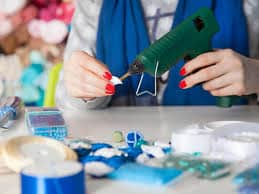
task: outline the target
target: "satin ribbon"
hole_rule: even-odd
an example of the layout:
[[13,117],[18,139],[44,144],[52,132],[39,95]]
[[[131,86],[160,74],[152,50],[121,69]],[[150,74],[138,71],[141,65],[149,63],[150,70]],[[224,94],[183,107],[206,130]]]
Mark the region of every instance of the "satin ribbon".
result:
[[76,173],[69,176],[60,177],[60,176],[55,177],[55,176],[51,177],[37,176],[36,173],[33,175],[26,173],[22,172],[20,176],[21,180],[21,194],[85,194],[85,176],[83,167],[81,171]]

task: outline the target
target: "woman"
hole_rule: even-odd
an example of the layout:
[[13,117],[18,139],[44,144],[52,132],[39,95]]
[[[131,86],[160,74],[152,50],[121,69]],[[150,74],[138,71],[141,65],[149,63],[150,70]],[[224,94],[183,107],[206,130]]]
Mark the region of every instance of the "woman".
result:
[[[109,104],[114,105],[210,105],[215,104],[215,96],[236,95],[248,94],[257,92],[258,74],[258,61],[247,58],[250,49],[251,56],[256,56],[258,44],[259,25],[254,25],[256,18],[256,11],[259,5],[255,0],[244,1],[240,0],[202,0],[198,1],[178,0],[159,1],[155,0],[105,0],[101,1],[87,0],[79,0],[73,22],[72,31],[69,38],[65,56],[64,75],[59,84],[57,91],[57,101],[60,106],[66,106],[84,108],[96,108],[105,107]],[[159,92],[157,97],[145,95],[137,98],[135,94],[140,76],[133,76],[126,80],[123,85],[115,88],[110,81],[112,75],[120,76],[126,72],[129,64],[133,61],[136,55],[154,41],[170,30],[172,25],[175,26],[201,7],[208,7],[212,9],[219,23],[221,30],[213,39],[213,47],[223,49],[201,55],[188,63],[183,68],[183,62],[180,62],[159,80]],[[142,88],[152,90],[154,86],[154,78],[146,74]],[[190,74],[201,67],[207,67],[195,73]],[[199,83],[203,83],[202,86],[192,87]],[[250,39],[250,47],[248,47],[248,35]],[[249,22],[247,27],[246,18]],[[242,7],[246,8],[244,13]],[[181,77],[191,74],[185,78]]]

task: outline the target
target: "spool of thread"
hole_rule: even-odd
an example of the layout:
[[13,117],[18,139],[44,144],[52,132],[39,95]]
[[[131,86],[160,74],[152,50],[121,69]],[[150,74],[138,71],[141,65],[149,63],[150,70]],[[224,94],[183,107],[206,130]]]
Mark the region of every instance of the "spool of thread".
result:
[[215,122],[201,123],[195,124],[188,126],[185,128],[181,130],[177,130],[172,133],[171,145],[175,150],[177,152],[191,153],[198,152],[206,154],[216,151],[215,148],[215,132],[220,132],[222,127],[232,124],[240,124],[245,123],[247,122],[237,121],[213,121]]
[[194,124],[196,125],[191,125],[185,128],[185,129],[174,131],[172,134],[172,138],[171,140],[173,149],[177,152],[189,153],[200,152],[205,153],[209,153],[212,149],[212,140],[211,131],[200,127],[198,124]]
[[215,148],[216,151],[223,152],[227,154],[231,154],[235,156],[237,160],[241,160],[246,159],[250,157],[254,158],[259,159],[259,124],[257,123],[244,122],[240,123],[235,123],[223,126],[216,131],[215,132],[216,139]]
[[58,162],[66,160],[77,160],[77,156],[75,152],[60,142],[49,138],[40,137],[32,136],[23,136],[17,137],[11,139],[4,144],[2,150],[2,154],[5,162],[7,166],[11,169],[16,172],[20,172],[23,168],[39,162],[45,163],[52,162]]
[[85,177],[83,168],[81,164],[77,162],[69,161],[54,163],[44,164],[37,164],[27,167],[23,169],[20,176],[21,180],[21,194],[53,194],[85,194],[85,188],[86,190],[85,181]]

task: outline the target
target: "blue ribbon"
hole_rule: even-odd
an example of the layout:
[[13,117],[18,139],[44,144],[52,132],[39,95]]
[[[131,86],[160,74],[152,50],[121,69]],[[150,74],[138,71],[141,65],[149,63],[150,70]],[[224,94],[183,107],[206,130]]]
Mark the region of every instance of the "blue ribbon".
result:
[[54,178],[44,177],[37,177],[21,173],[21,194],[85,194],[85,184],[81,184],[86,182],[85,181],[85,177],[84,172],[83,170],[78,173],[70,176]]

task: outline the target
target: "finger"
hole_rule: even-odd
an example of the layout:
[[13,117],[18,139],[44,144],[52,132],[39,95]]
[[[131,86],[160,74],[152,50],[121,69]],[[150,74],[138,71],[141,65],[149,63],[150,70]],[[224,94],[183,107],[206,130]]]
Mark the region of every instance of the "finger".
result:
[[102,90],[91,85],[88,85],[80,83],[70,83],[68,86],[68,90],[71,96],[79,98],[87,99],[99,97],[108,96],[112,95],[112,93],[107,93]]
[[203,84],[203,88],[208,91],[216,90],[227,86],[233,84],[235,80],[234,79],[234,75],[230,73],[228,74],[226,74],[214,79]]
[[237,84],[232,84],[234,85],[230,85],[216,90],[211,91],[210,93],[214,96],[228,96],[235,95],[242,96],[244,93],[244,89]]
[[186,63],[180,71],[180,73],[182,76],[187,75],[203,67],[204,67],[220,62],[222,58],[221,53],[220,51],[216,51],[214,52],[210,52],[202,54],[190,61]]
[[85,52],[82,56],[81,54],[78,60],[80,66],[82,66],[82,68],[86,69],[94,73],[99,76],[99,77],[107,80],[111,80],[112,79],[112,75],[111,73],[105,65],[93,57],[89,55],[86,53]]
[[105,92],[106,89],[109,88],[114,92],[115,91],[115,87],[107,80],[101,78],[95,74],[89,71],[82,68],[83,69],[78,69],[77,72],[73,71],[70,72],[70,75],[65,77],[65,79],[69,79],[70,81],[75,80],[74,82],[77,84],[83,83],[85,85],[92,85],[101,90]]
[[223,64],[216,64],[203,69],[193,74],[188,76],[183,80],[180,83],[180,87],[181,87],[183,83],[185,85],[184,89],[186,89],[192,87],[197,84],[207,81],[212,80],[225,74],[226,72],[227,74],[227,67]]

